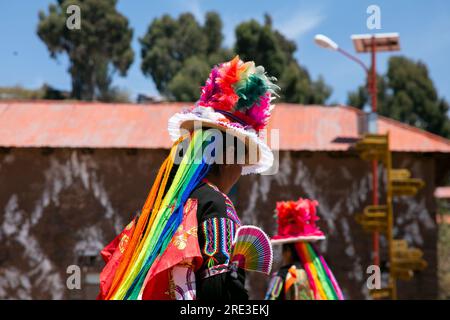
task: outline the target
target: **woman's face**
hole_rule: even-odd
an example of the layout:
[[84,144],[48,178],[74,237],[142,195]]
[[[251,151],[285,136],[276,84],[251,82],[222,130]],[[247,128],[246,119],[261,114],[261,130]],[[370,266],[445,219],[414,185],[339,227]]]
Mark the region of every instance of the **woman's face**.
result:
[[291,249],[290,251],[289,248],[283,248],[282,254],[283,264],[291,264],[293,260],[292,255]]
[[243,164],[225,164],[221,166],[221,180],[225,183],[223,183],[226,188],[227,189],[225,193],[228,193],[236,182],[238,181],[242,173]]

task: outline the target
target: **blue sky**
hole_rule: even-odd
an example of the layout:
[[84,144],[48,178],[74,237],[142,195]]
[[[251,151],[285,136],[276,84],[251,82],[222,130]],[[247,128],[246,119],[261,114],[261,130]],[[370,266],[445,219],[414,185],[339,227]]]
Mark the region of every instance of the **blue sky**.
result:
[[[133,47],[137,56],[126,78],[115,77],[114,84],[128,90],[134,97],[137,93],[158,94],[151,79],[144,77],[140,70],[140,49],[138,40],[145,32],[152,19],[168,13],[174,16],[187,11],[192,12],[202,23],[205,12],[212,10],[219,12],[224,23],[225,46],[231,46],[234,40],[234,28],[238,23],[252,18],[262,21],[264,13],[271,13],[275,27],[297,43],[298,49],[296,56],[300,63],[308,69],[313,78],[322,75],[327,83],[333,87],[333,93],[329,103],[346,103],[348,92],[364,82],[364,73],[358,65],[335,52],[318,48],[312,40],[316,33],[327,34],[343,48],[353,53],[354,51],[350,38],[351,34],[373,32],[366,27],[367,12],[368,5],[375,4],[381,8],[381,29],[375,32],[400,32],[401,41],[401,54],[424,61],[428,65],[431,77],[437,86],[439,94],[450,100],[449,54],[450,50],[450,2],[445,0],[412,1],[400,0],[395,1],[375,0],[343,0],[339,1],[323,0],[310,1],[240,0],[170,0],[158,1],[118,0],[118,8],[129,20],[134,30]],[[39,10],[47,10],[50,0],[16,1],[0,0],[0,86],[22,85],[31,88],[37,88],[45,82],[57,88],[70,89],[70,77],[67,72],[68,62],[66,56],[60,56],[57,60],[51,59],[45,46],[36,35]],[[387,65],[387,59],[393,53],[380,53],[378,57],[378,72],[385,72]],[[361,58],[368,63],[369,56],[362,54]]]

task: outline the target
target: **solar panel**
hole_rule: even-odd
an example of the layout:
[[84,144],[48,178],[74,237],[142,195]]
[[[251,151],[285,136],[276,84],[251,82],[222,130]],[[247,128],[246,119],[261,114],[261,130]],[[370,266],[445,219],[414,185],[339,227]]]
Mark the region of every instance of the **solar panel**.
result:
[[396,51],[400,50],[399,37],[399,33],[382,33],[378,34],[368,34],[352,35],[351,38],[354,44],[356,52],[371,52],[372,48],[372,41],[375,41],[376,52],[389,51]]

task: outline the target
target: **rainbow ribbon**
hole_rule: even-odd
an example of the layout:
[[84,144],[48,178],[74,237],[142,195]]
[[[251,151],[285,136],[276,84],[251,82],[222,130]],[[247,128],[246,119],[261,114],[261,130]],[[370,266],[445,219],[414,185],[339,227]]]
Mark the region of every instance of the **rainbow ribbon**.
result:
[[118,300],[123,299],[133,300],[138,298],[143,286],[145,278],[155,260],[162,255],[182,221],[183,215],[183,207],[190,194],[206,175],[210,168],[210,159],[203,158],[203,151],[210,142],[212,134],[207,131],[197,130],[191,136],[191,140],[185,154],[180,163],[170,186],[166,188],[170,174],[174,165],[173,161],[181,139],[175,143],[159,171],[143,209],[134,232],[126,249],[122,260],[118,267],[106,299]]
[[320,300],[344,300],[342,292],[333,274],[320,253],[311,243],[305,242],[299,242],[295,244],[298,255],[300,258],[306,272],[310,286],[313,291],[315,299]]

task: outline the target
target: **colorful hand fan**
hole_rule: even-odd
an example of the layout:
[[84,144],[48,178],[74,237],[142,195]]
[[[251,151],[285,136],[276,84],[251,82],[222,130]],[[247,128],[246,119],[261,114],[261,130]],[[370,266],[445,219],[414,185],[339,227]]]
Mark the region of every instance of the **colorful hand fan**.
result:
[[260,228],[253,226],[241,226],[237,231],[235,236],[233,248],[229,265],[250,271],[262,272],[269,275],[271,271],[273,259],[273,253],[269,238]]

